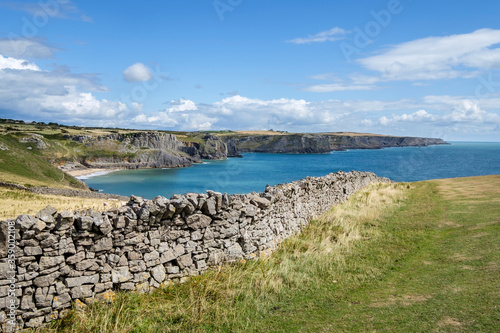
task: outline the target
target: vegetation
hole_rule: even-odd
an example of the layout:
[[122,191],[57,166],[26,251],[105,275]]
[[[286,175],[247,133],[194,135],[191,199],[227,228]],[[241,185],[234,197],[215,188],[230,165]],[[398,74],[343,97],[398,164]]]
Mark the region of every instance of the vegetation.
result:
[[76,179],[66,174],[55,167],[45,159],[41,158],[41,154],[34,143],[20,143],[17,137],[13,135],[8,134],[4,135],[0,135],[0,145],[7,149],[0,149],[0,181],[21,184],[28,187],[33,186],[70,187],[81,188],[85,188],[85,185]]
[[[38,194],[26,191],[3,188],[0,188],[0,220],[4,220],[10,218],[14,218],[23,214],[35,215],[39,211],[49,205],[53,206],[59,211],[70,210],[68,211],[82,210],[91,208],[97,211],[102,211],[121,206],[122,202],[111,199],[98,199],[75,197],[67,197],[51,195],[46,195]],[[29,205],[25,204],[29,201]]]
[[268,257],[215,268],[203,275],[191,278],[188,282],[158,289],[150,294],[118,293],[112,304],[94,303],[82,310],[71,310],[65,318],[43,329],[44,332],[350,332],[376,331],[393,332],[493,332],[498,328],[500,315],[500,282],[499,278],[500,252],[498,240],[500,236],[499,219],[500,176],[492,176],[401,184],[374,185],[357,193],[346,202],[308,225],[302,233],[283,242],[277,251]]

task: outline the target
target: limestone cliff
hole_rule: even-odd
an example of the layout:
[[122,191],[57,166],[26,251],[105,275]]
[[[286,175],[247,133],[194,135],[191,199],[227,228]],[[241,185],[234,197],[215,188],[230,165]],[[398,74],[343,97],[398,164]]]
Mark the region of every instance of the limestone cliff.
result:
[[198,163],[203,159],[223,159],[227,157],[227,151],[226,144],[216,136],[210,135],[205,135],[197,142],[186,142],[178,140],[176,136],[172,134],[159,132],[135,132],[124,134],[110,134],[99,136],[90,136],[80,135],[74,136],[66,135],[66,139],[72,140],[84,145],[85,149],[78,154],[78,162],[87,167],[100,168],[126,168],[130,169],[147,168],[183,167]]
[[273,135],[225,135],[220,137],[226,142],[229,156],[234,156],[242,152],[284,153],[326,153],[337,150],[356,149],[377,149],[393,147],[424,146],[446,144],[442,139],[430,138],[406,137],[402,137],[371,135],[341,135],[329,133],[320,133],[316,134],[295,134]]

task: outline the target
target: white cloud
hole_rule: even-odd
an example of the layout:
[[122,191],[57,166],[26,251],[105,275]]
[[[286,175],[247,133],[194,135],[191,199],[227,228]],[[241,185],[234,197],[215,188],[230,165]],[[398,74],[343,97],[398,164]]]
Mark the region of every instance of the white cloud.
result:
[[468,126],[472,124],[481,125],[485,125],[500,124],[500,117],[497,113],[485,111],[481,109],[478,103],[467,99],[454,100],[453,103],[450,103],[449,96],[445,96],[442,101],[435,100],[436,104],[429,106],[438,109],[443,109],[443,106],[440,102],[448,104],[449,108],[444,108],[447,111],[443,114],[432,114],[424,110],[420,110],[410,114],[395,115],[389,116],[383,116],[378,119],[378,124],[385,126],[391,126],[397,123],[433,123],[439,126],[452,126],[460,123]]
[[0,54],[11,57],[18,58],[51,58],[57,49],[53,47],[48,46],[41,42],[33,39],[9,38],[0,38]]
[[106,120],[112,123],[125,118],[130,114],[130,110],[124,103],[112,101],[105,99],[100,100],[95,97],[92,92],[104,92],[107,88],[100,86],[94,76],[83,74],[74,74],[68,71],[48,71],[42,70],[35,64],[22,59],[0,56],[0,110],[12,110],[16,115],[39,118],[47,118],[61,122],[66,121],[75,123],[88,122],[95,122]]
[[388,126],[391,124],[399,122],[431,122],[436,120],[439,118],[436,116],[431,114],[424,110],[420,110],[410,114],[394,115],[390,117],[383,116],[379,118],[379,123],[384,126]]
[[314,35],[310,35],[304,38],[297,38],[287,41],[288,43],[301,44],[320,42],[334,41],[344,39],[347,32],[344,29],[337,27],[332,28],[332,29],[318,33]]
[[402,80],[428,80],[476,77],[480,69],[500,69],[500,49],[493,47],[500,42],[500,30],[482,29],[467,34],[453,35],[442,37],[431,37],[419,39],[394,46],[384,53],[357,60],[364,68],[381,73],[379,81]]
[[179,112],[194,111],[198,110],[196,104],[192,101],[190,100],[180,99],[178,100],[173,100],[169,102],[170,106],[167,110],[167,111],[171,113],[174,112]]
[[29,62],[29,61],[22,59],[18,59],[11,57],[3,57],[0,53],[0,70],[10,69],[17,70],[23,70],[40,71],[40,68],[35,64]]
[[159,126],[164,127],[172,127],[178,124],[176,120],[171,118],[166,112],[160,112],[153,115],[147,115],[143,113],[140,114],[131,119],[131,123],[139,125],[145,125],[157,127]]
[[143,82],[151,80],[153,77],[153,75],[148,67],[142,63],[136,63],[124,70],[123,75],[124,79],[128,82]]

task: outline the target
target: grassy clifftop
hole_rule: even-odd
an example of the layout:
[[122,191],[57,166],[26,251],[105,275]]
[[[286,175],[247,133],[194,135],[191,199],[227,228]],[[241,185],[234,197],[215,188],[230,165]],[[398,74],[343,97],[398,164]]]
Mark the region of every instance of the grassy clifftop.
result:
[[14,134],[7,134],[5,135],[0,135],[0,181],[19,184],[29,187],[36,186],[65,187],[79,188],[84,189],[85,185],[52,165],[43,155],[33,142],[24,143],[19,142],[19,137]]

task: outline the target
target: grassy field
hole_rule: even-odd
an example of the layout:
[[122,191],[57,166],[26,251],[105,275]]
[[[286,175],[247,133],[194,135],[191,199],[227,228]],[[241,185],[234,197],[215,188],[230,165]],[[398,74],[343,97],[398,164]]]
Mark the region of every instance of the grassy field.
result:
[[375,185],[359,192],[348,201],[309,225],[301,234],[284,242],[274,254],[258,261],[248,261],[216,268],[181,285],[174,285],[159,289],[150,294],[119,293],[112,304],[94,303],[83,310],[72,310],[65,319],[54,323],[42,332],[497,332],[500,325],[500,204],[500,176],[430,181],[407,184]]
[[[120,201],[109,199],[98,199],[74,197],[67,197],[51,195],[46,195],[38,194],[26,191],[3,188],[0,188],[0,220],[4,220],[10,218],[14,218],[22,214],[34,215],[39,211],[49,205],[53,206],[59,211],[70,210],[68,211],[81,210],[91,208],[98,211],[103,211],[114,207],[118,207],[122,205]],[[25,204],[29,201],[29,205]]]

